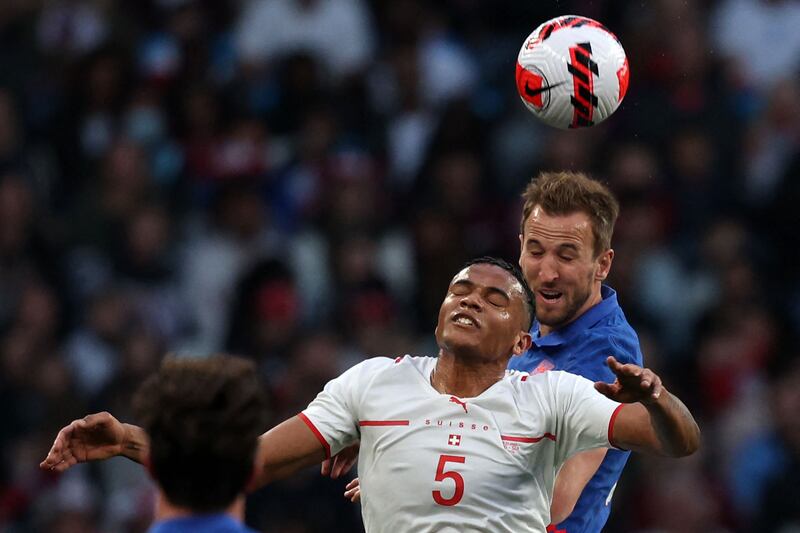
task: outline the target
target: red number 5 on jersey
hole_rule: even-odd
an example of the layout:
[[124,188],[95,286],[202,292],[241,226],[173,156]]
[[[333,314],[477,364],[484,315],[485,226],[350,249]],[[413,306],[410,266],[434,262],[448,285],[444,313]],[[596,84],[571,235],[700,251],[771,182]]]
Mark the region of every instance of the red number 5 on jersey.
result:
[[452,479],[455,484],[455,490],[452,497],[448,498],[443,497],[441,491],[437,490],[432,491],[432,495],[435,502],[440,505],[447,506],[451,506],[455,505],[462,499],[464,491],[464,480],[460,473],[453,471],[445,471],[445,467],[447,462],[465,463],[465,457],[461,456],[445,455],[441,455],[439,461],[435,478],[435,481],[443,481],[446,479]]

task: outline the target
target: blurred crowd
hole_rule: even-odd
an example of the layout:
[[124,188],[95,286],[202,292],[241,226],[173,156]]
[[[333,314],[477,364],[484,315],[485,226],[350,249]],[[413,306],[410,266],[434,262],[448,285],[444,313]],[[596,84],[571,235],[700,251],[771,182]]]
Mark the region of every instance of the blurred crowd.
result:
[[[581,169],[610,184],[622,203],[610,282],[642,342],[645,359],[693,409],[705,434],[701,454],[675,463],[633,456],[615,493],[608,532],[786,532],[800,529],[800,240],[800,3],[796,0],[569,0],[550,2],[455,0],[2,0],[0,9],[0,531],[57,533],[142,532],[152,516],[153,490],[142,468],[122,459],[77,467],[59,478],[37,469],[59,427],[88,412],[107,410],[131,422],[130,394],[166,353],[197,357],[222,351],[254,357],[261,370],[274,424],[302,409],[329,379],[367,356],[435,353],[433,322],[449,279],[466,259],[488,253],[516,260],[521,190],[539,170]],[[514,90],[514,62],[525,36],[550,17],[575,13],[598,19],[619,36],[630,58],[631,87],[619,111],[604,124],[587,130],[561,131],[542,126],[525,110]],[[247,521],[260,531],[282,533],[358,532],[360,510],[341,496],[345,482],[324,479],[314,470],[251,495]]]

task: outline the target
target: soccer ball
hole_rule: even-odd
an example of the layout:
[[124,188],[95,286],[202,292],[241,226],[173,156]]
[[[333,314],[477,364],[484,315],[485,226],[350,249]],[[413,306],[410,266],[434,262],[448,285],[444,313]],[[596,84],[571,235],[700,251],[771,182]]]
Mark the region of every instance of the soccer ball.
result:
[[523,44],[518,56],[516,67],[516,86],[523,103],[536,116],[548,124],[563,129],[587,127],[597,124],[609,117],[619,106],[628,88],[629,72],[627,57],[617,37],[597,21],[581,16],[561,16],[543,23],[530,34]]

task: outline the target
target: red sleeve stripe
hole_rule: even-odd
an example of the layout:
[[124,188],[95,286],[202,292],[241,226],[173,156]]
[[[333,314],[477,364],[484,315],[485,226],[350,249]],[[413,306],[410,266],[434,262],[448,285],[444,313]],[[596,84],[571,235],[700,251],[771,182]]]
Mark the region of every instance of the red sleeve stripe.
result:
[[521,377],[521,381],[526,381],[528,379],[529,375],[526,374]]
[[324,437],[309,418],[302,412],[297,415],[308,427],[319,441],[323,447],[325,451],[326,459],[331,458],[331,453],[330,446]]
[[613,431],[615,422],[618,415],[620,411],[624,406],[626,404],[620,404],[614,411],[611,416],[609,421],[608,430],[608,440],[613,446]]
[[537,437],[527,437],[511,436],[501,435],[501,440],[506,441],[526,443],[535,443],[539,442],[544,439],[548,439],[554,442],[556,441],[556,436],[550,433],[545,433],[544,435]]
[[405,356],[400,356],[396,358],[394,362],[397,364],[398,363],[400,363]]
[[407,420],[361,420],[358,422],[360,427],[361,426],[408,426],[410,422]]

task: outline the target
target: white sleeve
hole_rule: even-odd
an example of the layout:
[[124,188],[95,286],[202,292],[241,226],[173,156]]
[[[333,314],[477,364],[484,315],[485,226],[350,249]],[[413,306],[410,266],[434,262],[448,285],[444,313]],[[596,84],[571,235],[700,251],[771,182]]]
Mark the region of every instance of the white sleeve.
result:
[[611,400],[596,391],[592,382],[580,376],[558,371],[552,371],[547,373],[554,403],[552,412],[556,422],[556,439],[559,458],[562,462],[576,453],[589,449],[613,447],[609,439],[615,417],[622,404]]
[[384,357],[377,357],[359,363],[326,384],[324,388],[299,416],[317,437],[325,449],[327,457],[331,457],[360,438],[358,422],[360,409],[360,400],[376,372],[394,361]]

